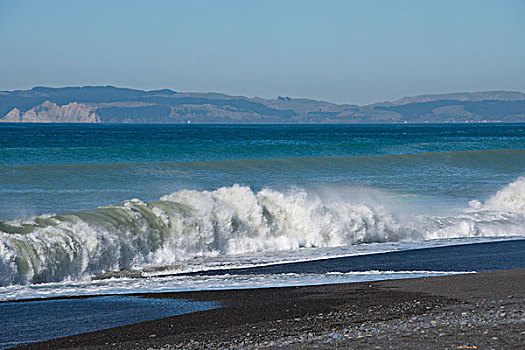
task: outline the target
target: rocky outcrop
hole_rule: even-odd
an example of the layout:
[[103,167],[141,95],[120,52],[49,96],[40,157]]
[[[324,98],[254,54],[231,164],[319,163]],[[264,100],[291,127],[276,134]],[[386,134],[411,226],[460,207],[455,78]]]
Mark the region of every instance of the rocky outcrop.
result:
[[0,122],[19,122],[21,121],[19,109],[15,108],[14,108],[3,118],[0,119]]
[[100,118],[96,112],[96,108],[88,106],[84,104],[74,102],[61,106],[49,101],[47,101],[39,105],[30,109],[23,113],[21,113],[19,109],[15,108],[8,113],[4,118],[0,119],[0,122],[12,122],[57,123],[100,123]]

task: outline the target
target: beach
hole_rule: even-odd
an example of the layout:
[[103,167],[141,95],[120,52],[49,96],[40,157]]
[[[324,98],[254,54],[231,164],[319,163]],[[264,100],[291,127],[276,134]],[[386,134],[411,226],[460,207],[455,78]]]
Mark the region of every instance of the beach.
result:
[[138,349],[161,348],[165,349],[282,348],[300,349],[305,348],[391,348],[506,349],[519,348],[525,341],[525,316],[523,308],[525,297],[525,269],[513,269],[451,276],[314,286],[172,293],[141,294],[145,297],[188,299],[206,301],[220,301],[222,308],[151,321],[27,345],[20,349]]
[[0,153],[0,287],[0,348],[23,346],[30,348],[140,349],[307,348],[514,348],[523,343],[523,271],[525,258],[525,158],[523,124],[399,125],[102,125],[28,125],[0,126],[4,137]]

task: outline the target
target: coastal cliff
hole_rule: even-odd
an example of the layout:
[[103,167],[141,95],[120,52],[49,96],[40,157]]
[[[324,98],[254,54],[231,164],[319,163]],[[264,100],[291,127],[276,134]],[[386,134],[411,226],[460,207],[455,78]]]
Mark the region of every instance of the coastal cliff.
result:
[[13,108],[4,118],[0,119],[0,122],[24,122],[53,123],[100,123],[100,118],[95,112],[96,109],[80,103],[73,102],[65,105],[59,106],[55,103],[46,100],[45,102],[30,109],[22,113],[18,108]]

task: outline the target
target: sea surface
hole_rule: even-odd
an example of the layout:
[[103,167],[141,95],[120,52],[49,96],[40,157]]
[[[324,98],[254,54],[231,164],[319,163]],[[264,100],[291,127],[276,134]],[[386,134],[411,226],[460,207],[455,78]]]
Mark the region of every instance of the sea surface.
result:
[[[262,287],[363,281],[461,273],[504,268],[525,267],[525,124],[359,125],[129,125],[0,124],[0,300],[8,301],[39,297],[167,291]],[[432,251],[445,246],[448,256],[437,256]],[[395,261],[384,258],[393,252],[401,253]],[[357,257],[350,262],[340,268],[342,259]],[[463,254],[472,254],[476,259],[458,259]],[[413,258],[411,266],[402,262]]]
[[104,329],[188,313],[209,310],[222,306],[216,302],[196,301],[177,299],[144,298],[133,296],[99,296],[95,297],[48,300],[38,300],[19,302],[0,302],[0,349],[18,346],[29,343],[41,341]]

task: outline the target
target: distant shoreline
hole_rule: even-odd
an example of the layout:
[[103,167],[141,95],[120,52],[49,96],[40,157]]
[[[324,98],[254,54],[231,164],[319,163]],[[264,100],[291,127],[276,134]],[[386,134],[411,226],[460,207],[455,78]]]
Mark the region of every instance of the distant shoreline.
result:
[[178,92],[167,89],[148,91],[110,86],[57,87],[35,87],[31,90],[0,91],[0,122],[19,123],[62,123],[111,124],[116,123],[193,124],[386,124],[439,123],[508,123],[525,122],[525,93],[517,91],[497,91],[467,92],[412,96],[389,102],[379,102],[367,105],[339,104],[317,100],[282,96],[272,99],[255,97],[235,96],[219,93]]
[[424,126],[455,125],[461,126],[468,125],[508,125],[525,124],[525,120],[512,122],[506,121],[494,121],[472,122],[406,122],[408,123],[399,122],[387,123],[389,122],[373,123],[196,123],[154,123],[115,123],[105,122],[93,123],[71,122],[12,122],[0,121],[0,126],[5,125],[23,125],[52,126],[60,125],[67,126],[75,125],[80,126],[95,126],[99,125],[112,126],[164,126],[162,125],[190,127],[199,126],[251,126],[255,127],[260,126],[389,126],[394,125],[405,126]]
[[476,348],[517,348],[525,341],[523,314],[525,298],[525,269],[515,269],[451,276],[318,286],[151,294],[142,294],[143,297],[168,298],[218,301],[224,304],[224,308],[172,317],[23,346],[21,349],[50,349],[69,348],[96,349],[131,348],[146,349],[152,347],[169,349],[178,347],[196,349],[283,347],[295,349],[317,346],[321,348],[368,348],[377,346],[414,349],[423,347]]

